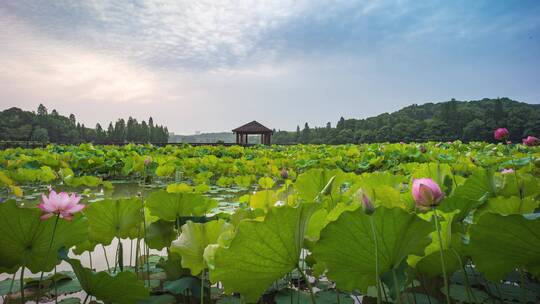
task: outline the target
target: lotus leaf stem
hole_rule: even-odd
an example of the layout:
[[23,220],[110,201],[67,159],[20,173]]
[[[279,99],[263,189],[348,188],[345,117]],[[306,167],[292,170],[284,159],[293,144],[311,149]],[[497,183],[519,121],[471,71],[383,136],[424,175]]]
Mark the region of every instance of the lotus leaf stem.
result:
[[[58,222],[59,222],[60,214],[57,214],[56,216],[50,243],[47,252],[45,256],[44,265],[47,261],[53,244]],[[41,285],[44,275],[44,271],[42,271],[39,278],[37,290],[36,295],[36,303],[39,303],[39,301],[41,290]]]
[[299,263],[299,265],[297,267],[298,270],[302,276],[308,287],[310,294],[311,303],[314,304],[316,304],[316,301],[315,296],[313,292],[313,288],[311,284],[311,283],[306,275],[302,270]]
[[21,303],[25,304],[24,286],[24,275],[25,265],[23,264],[21,268],[20,279],[20,289]]
[[394,283],[395,294],[396,298],[398,304],[400,304],[402,303],[401,299],[400,292],[398,284],[397,276],[395,270],[395,268],[392,268],[392,275]]
[[377,303],[380,304],[382,300],[382,296],[380,283],[379,274],[379,270],[378,249],[378,243],[376,233],[375,226],[373,222],[373,217],[369,216],[372,233],[374,241],[375,253],[375,267],[376,277],[377,299]]
[[436,229],[438,234],[440,255],[442,268],[443,278],[445,290],[446,300],[448,304],[450,304],[451,303],[449,293],[450,295],[450,292],[447,275],[445,263],[445,261],[443,249],[443,241],[439,225],[438,216],[436,208],[433,208],[433,216]]

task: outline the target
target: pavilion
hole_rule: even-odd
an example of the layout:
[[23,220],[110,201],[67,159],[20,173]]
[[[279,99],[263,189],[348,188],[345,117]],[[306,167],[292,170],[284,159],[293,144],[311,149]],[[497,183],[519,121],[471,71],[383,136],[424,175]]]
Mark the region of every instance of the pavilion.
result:
[[242,145],[248,144],[248,135],[261,135],[261,144],[267,145],[271,145],[271,138],[273,131],[256,121],[252,121],[231,131],[236,134],[236,143]]

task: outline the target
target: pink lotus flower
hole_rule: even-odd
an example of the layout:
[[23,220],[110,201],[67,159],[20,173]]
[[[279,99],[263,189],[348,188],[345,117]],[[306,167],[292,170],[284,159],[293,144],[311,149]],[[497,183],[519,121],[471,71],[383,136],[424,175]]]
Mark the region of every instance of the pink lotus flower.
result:
[[67,192],[62,192],[58,194],[54,191],[50,191],[48,198],[44,193],[42,196],[43,203],[37,205],[44,213],[39,219],[43,220],[47,219],[56,214],[63,218],[67,220],[71,220],[73,214],[80,211],[85,208],[85,204],[79,204],[81,197],[74,193],[70,196]]
[[149,156],[147,156],[144,161],[144,165],[147,166],[149,166],[151,164],[152,160],[153,159]]
[[280,172],[280,174],[281,178],[286,179],[290,178],[289,177],[289,174],[287,170],[284,167]]
[[414,179],[412,187],[412,194],[415,201],[418,207],[423,208],[435,206],[445,197],[439,186],[436,182],[429,178],[423,178],[421,179]]
[[498,128],[494,133],[494,138],[498,140],[503,140],[507,138],[509,134],[509,131],[505,128]]
[[531,136],[526,137],[528,138],[523,139],[523,144],[529,146],[533,146],[540,145],[540,139],[536,138],[538,137]]

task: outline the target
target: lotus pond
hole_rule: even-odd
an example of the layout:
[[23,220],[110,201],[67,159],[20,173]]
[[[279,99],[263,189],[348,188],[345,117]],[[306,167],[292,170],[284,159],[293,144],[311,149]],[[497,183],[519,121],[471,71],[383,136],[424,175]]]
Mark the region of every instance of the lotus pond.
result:
[[248,147],[127,145],[123,146],[66,146],[52,145],[42,149],[11,149],[0,151],[0,294],[3,303],[35,302],[46,303],[405,303],[537,303],[540,299],[540,148],[522,145],[454,142],[449,143],[399,144],[263,146]]

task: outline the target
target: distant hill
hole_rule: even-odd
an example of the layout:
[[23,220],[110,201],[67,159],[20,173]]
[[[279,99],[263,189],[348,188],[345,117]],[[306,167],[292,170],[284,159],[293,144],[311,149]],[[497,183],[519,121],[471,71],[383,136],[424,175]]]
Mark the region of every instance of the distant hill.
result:
[[[297,127],[297,131],[275,131],[271,142],[281,144],[306,143],[322,144],[367,143],[375,142],[449,141],[458,139],[464,141],[493,141],[493,132],[496,128],[505,127],[509,129],[511,140],[517,142],[529,135],[540,137],[540,104],[529,104],[505,98],[491,99],[485,98],[481,100],[467,101],[452,100],[438,103],[413,104],[391,113],[384,113],[377,116],[363,119],[346,119],[342,117],[333,128],[329,121],[326,126],[311,128],[306,122],[303,128]],[[227,142],[234,142],[235,138],[233,132],[221,132],[185,136],[175,135],[168,140],[172,142],[212,143],[220,141]],[[260,142],[257,136],[249,139],[254,143]]]
[[310,128],[306,122],[303,129],[297,128],[296,132],[279,131],[275,133],[273,139],[273,143],[326,143],[333,144],[352,143],[429,141],[449,141],[458,139],[464,141],[493,141],[493,132],[496,128],[505,127],[510,131],[510,137],[512,141],[517,142],[529,135],[540,136],[540,105],[523,103],[506,98],[486,99],[471,101],[458,101],[454,99],[446,102],[434,103],[428,103],[421,105],[414,104],[392,113],[384,113],[377,116],[364,119],[340,119],[334,129],[329,122],[326,127]]

